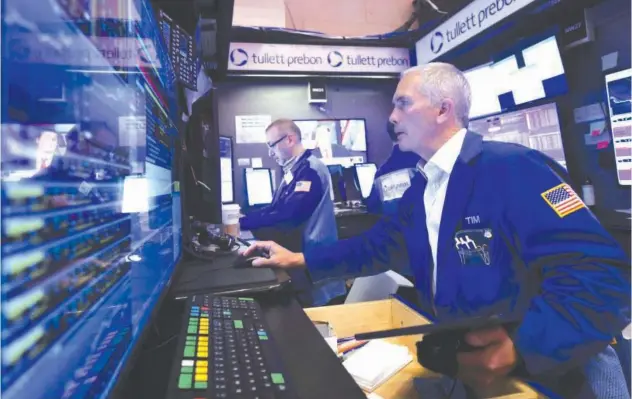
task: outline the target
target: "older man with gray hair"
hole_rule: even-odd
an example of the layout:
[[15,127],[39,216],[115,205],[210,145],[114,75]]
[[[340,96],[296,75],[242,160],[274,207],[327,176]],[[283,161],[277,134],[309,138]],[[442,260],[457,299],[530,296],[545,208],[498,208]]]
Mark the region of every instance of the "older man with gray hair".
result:
[[629,259],[568,184],[568,177],[564,168],[540,152],[515,144],[486,141],[479,135],[467,130],[471,96],[469,85],[463,74],[451,64],[433,63],[410,69],[403,74],[393,99],[394,109],[390,117],[401,150],[414,152],[421,157],[417,174],[401,200],[397,216],[384,219],[368,232],[353,238],[313,247],[303,253],[293,253],[271,242],[257,243],[253,248],[266,248],[272,256],[257,261],[254,265],[287,268],[309,268],[314,279],[375,274],[402,266],[393,259],[404,254],[414,275],[421,309],[429,318],[439,323],[467,318],[501,315],[515,321],[502,326],[471,331],[464,337],[469,351],[456,354],[458,372],[451,373],[476,391],[505,376],[513,375],[539,384],[548,396],[614,398],[629,397],[621,367],[609,343],[630,322],[630,276]]

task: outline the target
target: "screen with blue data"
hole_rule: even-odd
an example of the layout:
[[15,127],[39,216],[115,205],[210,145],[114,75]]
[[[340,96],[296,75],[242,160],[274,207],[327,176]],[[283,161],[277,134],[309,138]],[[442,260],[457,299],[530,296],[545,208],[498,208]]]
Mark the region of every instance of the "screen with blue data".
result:
[[126,0],[88,1],[45,1],[3,0],[2,38],[1,213],[0,307],[1,311],[1,395],[3,399],[106,399],[115,386],[180,258],[181,234],[179,185],[172,172],[174,143],[177,138],[174,75],[155,15],[146,1]]

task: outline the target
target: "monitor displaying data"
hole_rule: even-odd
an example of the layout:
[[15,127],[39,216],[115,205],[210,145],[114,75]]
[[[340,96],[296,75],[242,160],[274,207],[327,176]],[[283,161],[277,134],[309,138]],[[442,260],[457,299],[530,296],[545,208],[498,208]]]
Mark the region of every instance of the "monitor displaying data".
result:
[[366,162],[367,158],[367,154],[366,123],[364,119],[332,119],[328,120],[296,120],[295,122],[301,130],[303,143],[306,148],[314,150],[314,154],[322,160],[326,165],[341,165],[348,167],[358,163]]
[[632,98],[631,94],[632,88],[632,68],[605,75],[608,110],[617,170],[618,182],[623,185],[632,185]]
[[266,168],[257,168],[253,169],[245,169],[245,182],[246,186],[247,202],[249,206],[254,206],[267,205],[272,203],[273,196],[272,177],[270,169]]
[[478,66],[465,71],[464,74],[471,88],[471,97],[470,120],[514,109],[521,105],[535,101],[558,96],[564,94],[568,89],[565,73],[559,48],[555,36],[551,36],[534,44],[522,47],[512,55],[491,63]]
[[197,61],[195,55],[195,51],[193,37],[171,19],[164,11],[160,10],[158,14],[159,27],[166,45],[175,74],[178,80],[191,90],[197,90]]
[[563,147],[559,118],[556,103],[551,103],[545,105],[537,106],[518,111],[506,113],[476,120],[470,122],[469,129],[482,135],[485,140],[507,142],[519,144],[543,152],[566,168],[566,162]]
[[[2,45],[2,122],[0,136],[0,228],[1,232],[0,259],[0,348],[0,396],[5,399],[108,399],[124,373],[130,372],[130,361],[174,272],[181,253],[181,217],[179,185],[173,174],[174,141],[178,136],[172,71],[154,12],[147,1],[105,2],[39,2],[8,0],[3,1],[3,43],[12,43],[12,49]],[[84,36],[85,25],[101,26],[97,36]],[[100,10],[87,9],[98,4]]]
[[362,164],[356,164],[355,167],[356,176],[360,186],[361,193],[363,198],[368,198],[371,192],[374,183],[375,177],[377,170],[377,166],[372,163],[366,163]]
[[230,137],[220,136],[219,140],[220,148],[221,189],[221,199],[222,203],[230,203],[234,201],[233,169],[232,146],[232,141]]

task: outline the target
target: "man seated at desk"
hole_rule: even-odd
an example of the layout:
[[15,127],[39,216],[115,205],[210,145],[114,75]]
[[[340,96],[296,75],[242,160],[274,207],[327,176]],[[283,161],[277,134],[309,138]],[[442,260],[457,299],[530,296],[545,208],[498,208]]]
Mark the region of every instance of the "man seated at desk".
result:
[[253,247],[269,251],[270,259],[259,258],[253,264],[257,266],[309,269],[314,279],[377,274],[401,264],[400,257],[413,271],[422,311],[435,322],[478,316],[512,315],[520,321],[514,328],[491,328],[471,332],[466,335],[467,343],[481,349],[458,354],[459,379],[476,390],[506,376],[515,376],[560,393],[562,397],[624,398],[629,396],[621,366],[609,342],[630,322],[630,260],[568,184],[566,172],[556,162],[537,151],[513,144],[483,141],[481,136],[467,130],[471,96],[468,81],[456,67],[442,63],[429,63],[404,72],[393,99],[394,107],[391,117],[401,149],[415,151],[422,160],[417,174],[401,200],[397,215],[382,219],[371,231],[349,239],[311,247],[303,253],[293,253],[272,242],[256,243]]
[[[267,143],[270,155],[283,169],[284,174],[282,182],[275,193],[271,204],[261,209],[250,212],[240,219],[240,227],[244,230],[251,230],[256,239],[264,238],[277,240],[287,247],[299,252],[318,242],[334,242],[338,239],[333,202],[331,198],[331,178],[327,167],[308,150],[304,148],[301,142],[301,131],[295,123],[288,119],[279,119],[270,124],[266,130]],[[292,286],[300,303],[305,307],[325,304],[332,299],[346,294],[346,288],[343,281],[335,281],[324,284],[313,290],[312,283],[307,273],[302,270],[294,270],[289,273],[292,280]]]
[[394,140],[392,153],[383,165],[379,167],[375,175],[374,182],[369,196],[366,200],[367,209],[370,213],[391,215],[396,214],[399,201],[405,192],[410,186],[410,182],[420,160],[420,158],[416,153],[408,151],[402,151],[397,143],[397,139],[394,130],[394,126],[390,121],[387,126],[389,135]]

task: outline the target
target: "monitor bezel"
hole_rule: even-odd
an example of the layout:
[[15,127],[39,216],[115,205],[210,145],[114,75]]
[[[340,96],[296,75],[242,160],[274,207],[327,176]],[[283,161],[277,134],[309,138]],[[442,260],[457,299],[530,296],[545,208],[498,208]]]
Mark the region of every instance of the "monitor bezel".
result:
[[611,75],[619,73],[625,71],[629,71],[632,76],[632,66],[627,67],[621,67],[615,68],[608,70],[608,72],[603,74],[604,94],[605,101],[606,103],[604,109],[606,122],[607,124],[612,144],[612,152],[614,163],[614,171],[616,175],[617,187],[629,189],[628,188],[632,187],[632,179],[629,184],[621,183],[618,172],[616,152],[614,140],[614,135],[611,120],[611,113],[609,101],[609,92],[607,83],[607,77]]
[[[244,168],[243,172],[243,176],[244,188],[246,195],[246,200],[245,198],[247,208],[251,208],[267,206],[274,202],[274,188],[272,176],[272,172],[271,168],[259,167],[255,168]],[[272,188],[272,197],[273,197],[269,203],[263,203],[254,205],[250,204],[250,198],[248,194],[248,186],[246,176],[249,171],[254,171],[257,170],[267,170],[270,183],[270,187]]]

